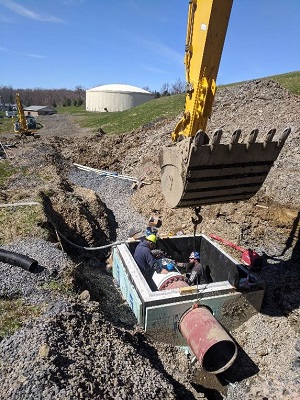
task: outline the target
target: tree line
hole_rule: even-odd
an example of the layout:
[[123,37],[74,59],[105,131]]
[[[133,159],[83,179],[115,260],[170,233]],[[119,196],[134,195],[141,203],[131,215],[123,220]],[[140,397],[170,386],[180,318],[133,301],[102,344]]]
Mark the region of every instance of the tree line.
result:
[[85,89],[80,86],[76,86],[75,90],[61,89],[44,89],[40,88],[30,89],[16,89],[9,86],[0,86],[0,95],[1,103],[8,104],[16,104],[16,93],[19,93],[24,106],[38,105],[39,106],[49,106],[54,108],[58,107],[76,105],[82,105],[85,101]]
[[[0,86],[0,104],[16,104],[16,93],[19,93],[23,104],[26,107],[34,105],[43,106],[47,106],[55,108],[57,107],[78,106],[85,104],[86,90],[83,86],[76,86],[75,90],[63,89],[45,89],[41,88],[29,89],[21,89],[13,88],[10,86]],[[163,84],[160,91],[152,91],[147,87],[142,88],[152,93],[157,98],[163,96],[167,96],[175,94],[184,93],[185,91],[185,84],[179,78],[175,83],[171,84],[167,83]]]
[[161,88],[160,91],[151,91],[148,87],[144,87],[142,88],[154,94],[155,98],[159,98],[159,97],[172,95],[177,94],[185,93],[186,89],[186,85],[185,82],[184,82],[179,79],[177,79],[174,83],[170,84],[171,83],[164,83]]

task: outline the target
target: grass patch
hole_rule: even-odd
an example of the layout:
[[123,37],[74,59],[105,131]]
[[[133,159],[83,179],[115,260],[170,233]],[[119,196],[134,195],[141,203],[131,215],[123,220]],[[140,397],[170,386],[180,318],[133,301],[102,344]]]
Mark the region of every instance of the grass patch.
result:
[[9,161],[5,160],[1,160],[3,161],[0,161],[0,185],[3,185],[8,178],[15,173],[16,169],[11,165]]
[[45,237],[47,232],[43,230],[41,226],[45,219],[42,207],[38,206],[21,206],[19,207],[10,207],[0,208],[0,225],[3,229],[0,230],[0,243],[8,243],[19,238],[24,237],[29,235],[34,236]]
[[85,106],[84,104],[80,106],[73,106],[61,107],[57,107],[57,110],[58,114],[65,114],[69,115],[70,114],[74,115],[75,114],[79,115],[83,115],[86,113]]
[[270,77],[271,78],[278,82],[283,87],[288,89],[291,93],[298,95],[300,95],[300,71],[295,71],[297,72],[292,72],[287,74],[283,74]]
[[22,299],[0,299],[0,340],[5,337],[12,335],[16,331],[22,327],[29,319],[35,318],[41,315],[42,310],[38,307],[25,304]]
[[151,100],[139,106],[120,112],[102,113],[85,111],[83,107],[66,107],[58,109],[59,113],[71,114],[78,117],[78,121],[81,127],[85,128],[89,128],[95,132],[101,127],[107,134],[116,134],[129,132],[152,121],[164,118],[174,119],[184,108],[185,94],[179,94]]
[[59,292],[64,293],[68,293],[73,291],[73,281],[71,276],[67,275],[64,280],[52,280],[48,282],[45,282],[41,287],[42,289],[47,290]]
[[[264,78],[259,78],[257,79],[264,80],[271,79],[277,82],[284,88],[288,89],[291,93],[296,95],[300,95],[300,71],[295,71],[297,72],[293,72],[285,74],[276,75]],[[234,83],[226,85],[222,85],[224,86],[222,87],[230,87],[244,83],[249,81],[241,81],[243,82]]]
[[[9,118],[5,117],[4,118],[0,118],[0,133],[9,133],[13,138],[14,136],[14,131],[13,122],[13,118]],[[4,114],[5,113],[1,114],[4,115]]]

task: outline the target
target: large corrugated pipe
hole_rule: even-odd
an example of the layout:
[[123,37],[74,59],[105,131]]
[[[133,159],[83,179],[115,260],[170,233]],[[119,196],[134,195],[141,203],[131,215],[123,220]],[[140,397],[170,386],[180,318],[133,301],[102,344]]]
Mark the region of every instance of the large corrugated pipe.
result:
[[27,256],[17,253],[9,251],[2,249],[0,249],[0,261],[11,265],[16,266],[28,271],[33,272],[36,267],[38,266],[38,262],[35,260]]
[[203,369],[210,373],[217,374],[223,372],[231,366],[235,360],[237,355],[237,346],[231,338],[225,331],[212,314],[209,308],[197,304],[185,313],[181,318],[179,325],[179,330],[187,342]]

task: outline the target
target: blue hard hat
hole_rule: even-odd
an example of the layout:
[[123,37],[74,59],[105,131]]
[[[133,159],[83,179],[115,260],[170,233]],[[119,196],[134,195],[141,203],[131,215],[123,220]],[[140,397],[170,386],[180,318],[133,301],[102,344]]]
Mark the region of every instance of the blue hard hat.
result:
[[193,258],[194,259],[200,260],[200,254],[199,253],[195,251],[196,252],[192,252],[189,257],[189,259]]

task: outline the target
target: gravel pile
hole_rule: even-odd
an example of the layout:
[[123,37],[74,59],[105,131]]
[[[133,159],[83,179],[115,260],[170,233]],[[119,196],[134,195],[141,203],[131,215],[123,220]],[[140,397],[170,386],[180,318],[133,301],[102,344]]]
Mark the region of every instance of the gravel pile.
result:
[[[98,304],[92,302],[85,304],[57,301],[40,319],[37,323],[29,324],[11,337],[1,343],[1,376],[2,385],[0,399],[30,399],[34,400],[71,399],[125,399],[129,398],[138,400],[142,398],[153,399],[175,399],[176,397],[171,378],[160,363],[155,348],[148,344],[142,333],[137,331],[131,333],[113,326],[103,315]],[[192,398],[184,388],[182,388],[182,398]]]
[[0,271],[1,275],[0,286],[0,297],[7,298],[15,298],[21,296],[27,301],[33,304],[41,304],[45,301],[45,297],[51,296],[51,291],[44,290],[43,285],[59,276],[62,276],[66,268],[66,259],[64,253],[53,243],[44,240],[29,238],[18,242],[9,246],[2,246],[2,249],[32,258],[38,262],[38,267],[34,273],[29,272],[26,270],[16,266],[7,264],[0,261]]

